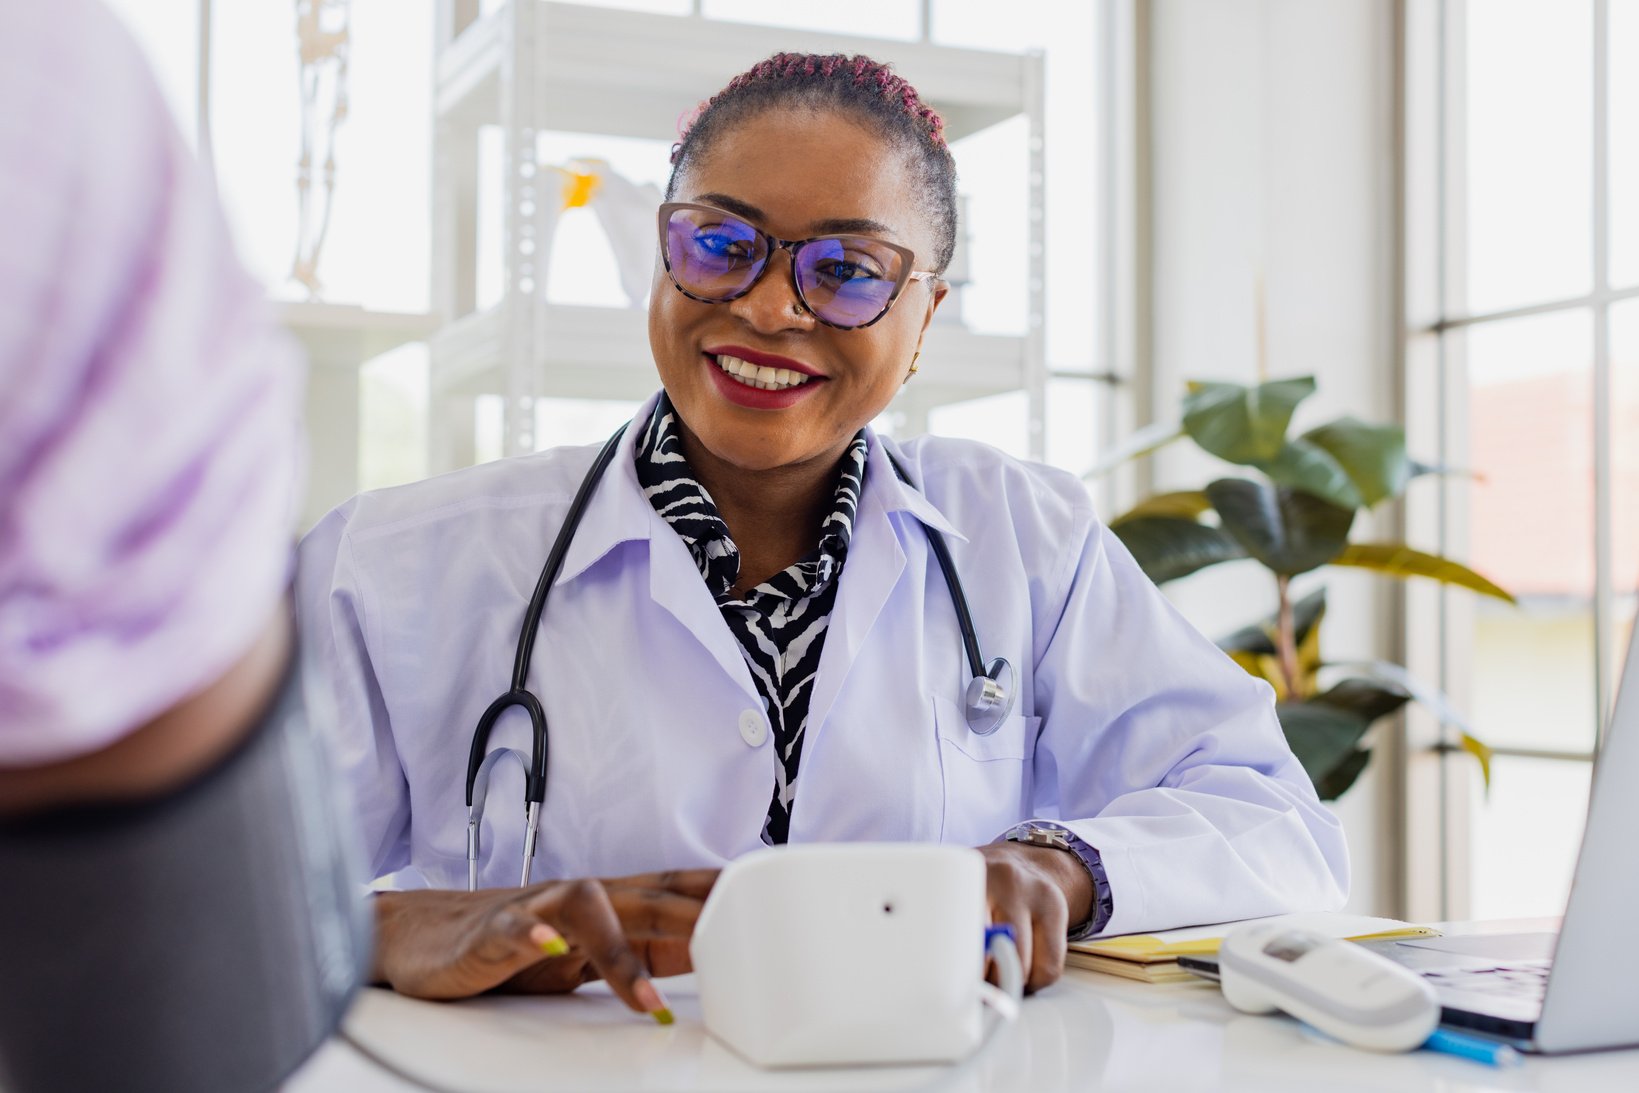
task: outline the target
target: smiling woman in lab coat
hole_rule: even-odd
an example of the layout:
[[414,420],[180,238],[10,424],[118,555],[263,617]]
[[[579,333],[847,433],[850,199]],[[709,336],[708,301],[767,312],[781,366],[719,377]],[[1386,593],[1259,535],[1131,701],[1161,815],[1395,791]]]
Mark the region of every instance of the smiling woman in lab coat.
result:
[[[429,889],[376,895],[376,979],[411,994],[450,998],[490,989],[565,990],[600,975],[636,1010],[664,1011],[650,977],[687,970],[686,938],[718,867],[767,843],[907,839],[981,847],[994,918],[1018,925],[1032,989],[1060,975],[1067,937],[1340,906],[1348,886],[1344,838],[1283,741],[1267,686],[1243,673],[1171,608],[1096,516],[1078,479],[969,442],[927,437],[891,442],[866,427],[915,374],[955,236],[955,173],[936,118],[903,80],[867,59],[779,55],[746,72],[706,105],[676,151],[650,308],[651,345],[664,389],[634,417],[576,530],[541,621],[528,680],[550,724],[550,773],[531,887],[515,888],[524,844],[523,777],[515,766],[498,767],[483,825],[478,892],[467,891],[465,771],[473,726],[508,683],[522,610],[596,449],[554,449],[358,497],[326,516],[301,546],[303,635],[335,696],[337,746],[376,876],[413,869]],[[984,654],[1011,662],[1018,701],[993,734],[975,734],[961,711],[969,671],[953,601],[929,542],[934,530],[946,536]],[[515,708],[496,724],[490,744],[530,750],[529,720]]]

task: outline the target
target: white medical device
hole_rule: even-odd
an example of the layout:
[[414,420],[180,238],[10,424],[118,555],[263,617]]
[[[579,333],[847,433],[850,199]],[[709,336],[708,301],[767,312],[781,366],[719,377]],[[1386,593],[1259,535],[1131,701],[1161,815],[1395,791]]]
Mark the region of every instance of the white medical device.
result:
[[1218,958],[1220,983],[1225,999],[1238,1010],[1257,1015],[1281,1010],[1352,1046],[1386,1052],[1408,1051],[1422,1045],[1436,1029],[1441,1011],[1432,986],[1412,971],[1351,942],[1274,924],[1247,925],[1230,933],[1222,943]]
[[988,920],[983,857],[974,849],[926,844],[864,843],[787,846],[756,851],[732,862],[720,875],[695,927],[690,947],[706,1030],[752,1063],[766,1067],[950,1062],[963,1059],[980,1045],[986,1031],[985,1004],[1006,1018],[1016,1014],[1023,976],[1010,937],[993,948],[1003,989],[984,983]]

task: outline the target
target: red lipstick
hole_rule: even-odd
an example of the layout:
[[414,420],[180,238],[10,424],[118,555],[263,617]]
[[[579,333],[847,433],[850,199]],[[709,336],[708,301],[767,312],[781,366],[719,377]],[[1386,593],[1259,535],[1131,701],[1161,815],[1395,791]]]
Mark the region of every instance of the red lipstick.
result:
[[[741,407],[757,410],[781,410],[791,407],[811,394],[827,380],[811,367],[790,359],[737,346],[713,347],[702,354],[702,360],[717,391],[727,400]],[[763,389],[742,381],[724,371],[718,364],[718,356],[735,357],[760,367],[780,368],[815,377],[797,386],[774,390]]]

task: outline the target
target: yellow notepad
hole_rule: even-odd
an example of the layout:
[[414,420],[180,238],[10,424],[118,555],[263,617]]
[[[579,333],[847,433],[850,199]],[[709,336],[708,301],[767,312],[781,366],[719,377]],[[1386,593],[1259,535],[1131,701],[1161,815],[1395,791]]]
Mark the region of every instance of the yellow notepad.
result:
[[1199,982],[1199,978],[1179,965],[1175,958],[1155,962],[1141,963],[1076,951],[1067,953],[1067,966],[1090,970],[1127,979],[1151,983],[1182,982],[1186,981]]
[[1069,943],[1068,962],[1072,965],[1152,982],[1180,979],[1188,974],[1175,968],[1178,956],[1215,954],[1227,933],[1250,922],[1279,923],[1331,937],[1360,941],[1439,935],[1437,930],[1390,918],[1319,912],[1301,913],[1175,929],[1155,933],[1110,936]]

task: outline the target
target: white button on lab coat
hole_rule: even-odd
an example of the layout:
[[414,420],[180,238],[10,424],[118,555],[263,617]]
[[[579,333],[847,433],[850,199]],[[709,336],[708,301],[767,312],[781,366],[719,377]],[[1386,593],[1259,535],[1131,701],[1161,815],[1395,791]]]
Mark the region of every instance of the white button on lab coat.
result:
[[739,723],[740,734],[745,743],[753,748],[758,747],[766,740],[769,734],[762,713],[756,710],[747,709],[741,713]]
[[[791,822],[791,841],[910,840],[983,845],[1025,818],[1058,819],[1101,853],[1115,902],[1107,933],[1341,906],[1348,874],[1343,834],[1283,741],[1267,686],[1246,675],[1176,613],[1096,517],[1078,479],[969,442],[925,437],[897,444],[872,435],[857,517],[813,688]],[[376,876],[410,869],[437,888],[466,886],[464,772],[477,718],[508,685],[521,619],[546,554],[596,449],[572,447],[505,460],[352,499],[328,515],[301,544],[298,599],[311,673],[334,701],[332,735]],[[534,877],[612,876],[668,868],[718,866],[758,846],[775,781],[767,718],[742,655],[683,543],[644,498],[635,473],[631,429],[587,509],[546,607],[527,682],[545,707],[550,733],[548,785]],[[925,528],[945,532],[986,658],[1006,656],[1018,672],[1019,701],[996,733],[980,737],[969,731],[959,705],[968,676],[958,623]],[[523,774],[506,763],[493,776],[484,820],[481,886],[515,885],[523,846]],[[514,708],[495,726],[490,746],[530,747],[527,717]],[[885,456],[890,443],[921,490],[901,484]]]

